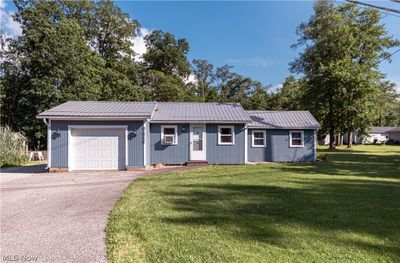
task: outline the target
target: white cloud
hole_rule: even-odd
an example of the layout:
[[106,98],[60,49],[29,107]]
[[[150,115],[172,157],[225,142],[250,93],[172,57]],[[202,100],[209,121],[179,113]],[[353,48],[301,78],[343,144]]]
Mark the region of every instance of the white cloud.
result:
[[400,94],[400,82],[395,82],[396,85],[395,88],[398,94]]
[[7,12],[6,8],[6,4],[7,5],[5,0],[0,0],[0,23],[2,26],[2,28],[6,37],[16,37],[21,35],[22,33],[21,25],[12,18],[13,12]]
[[197,79],[195,75],[194,74],[190,74],[185,80],[184,78],[184,82],[187,84],[192,83],[196,83],[197,81]]
[[146,47],[144,38],[149,34],[151,33],[151,30],[142,27],[142,28],[139,29],[139,33],[138,34],[132,41],[133,45],[133,49],[136,55],[135,54],[135,59],[136,61],[140,61],[142,60],[141,56],[145,53],[146,53],[147,49]]
[[275,84],[271,86],[269,86],[267,91],[270,93],[276,92],[280,89],[282,88],[283,84]]

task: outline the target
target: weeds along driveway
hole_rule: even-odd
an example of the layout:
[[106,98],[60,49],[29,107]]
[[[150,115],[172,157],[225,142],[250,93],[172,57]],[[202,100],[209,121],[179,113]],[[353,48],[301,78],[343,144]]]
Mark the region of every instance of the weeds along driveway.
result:
[[45,173],[31,173],[27,170],[20,173],[16,171],[0,174],[1,182],[1,241],[0,245],[1,263],[8,256],[18,257],[25,256],[36,258],[38,262],[106,262],[105,237],[104,229],[110,211],[124,189],[136,178],[147,173],[141,172],[93,172],[49,174]]

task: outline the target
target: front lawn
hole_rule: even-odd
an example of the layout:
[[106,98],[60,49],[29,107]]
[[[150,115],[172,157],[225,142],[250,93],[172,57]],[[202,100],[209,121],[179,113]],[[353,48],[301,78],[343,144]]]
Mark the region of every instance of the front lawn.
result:
[[328,154],[328,162],[308,163],[272,163],[257,165],[227,166],[211,166],[195,170],[146,176],[135,181],[125,192],[110,215],[107,231],[108,258],[110,262],[315,262],[400,262],[400,146],[357,146],[351,151],[342,148],[331,153],[325,148],[319,150],[320,154]]

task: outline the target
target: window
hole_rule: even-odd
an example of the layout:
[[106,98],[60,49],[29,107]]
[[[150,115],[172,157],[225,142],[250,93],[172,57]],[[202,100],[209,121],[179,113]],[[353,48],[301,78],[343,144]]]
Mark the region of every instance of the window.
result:
[[290,147],[304,147],[304,131],[290,131]]
[[177,126],[175,125],[169,125],[167,126],[161,126],[161,143],[163,144],[176,145],[178,142],[177,130]]
[[218,144],[223,145],[233,145],[234,143],[234,126],[219,126],[218,129]]
[[264,130],[253,130],[252,133],[252,147],[266,147],[266,131]]

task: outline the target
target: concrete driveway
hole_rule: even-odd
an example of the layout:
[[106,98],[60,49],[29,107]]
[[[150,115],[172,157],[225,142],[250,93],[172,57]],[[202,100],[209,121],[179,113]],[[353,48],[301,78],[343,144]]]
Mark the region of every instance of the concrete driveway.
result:
[[104,230],[109,213],[125,188],[136,178],[146,173],[142,172],[128,172],[118,171],[112,172],[50,173],[41,173],[41,167],[32,167],[32,169],[25,168],[14,170],[3,170],[0,175],[1,183],[1,233],[0,253],[2,262],[17,258],[24,262],[23,258],[38,262],[106,262],[105,234]]

